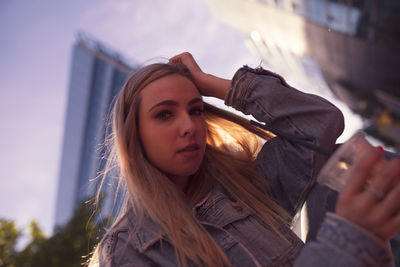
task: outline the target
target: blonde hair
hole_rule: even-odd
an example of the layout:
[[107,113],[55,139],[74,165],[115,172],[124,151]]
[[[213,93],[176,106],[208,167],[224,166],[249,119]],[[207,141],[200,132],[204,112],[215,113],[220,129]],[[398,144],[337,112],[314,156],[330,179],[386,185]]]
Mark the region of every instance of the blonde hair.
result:
[[[215,182],[223,186],[230,196],[251,213],[256,219],[282,237],[282,226],[287,225],[289,215],[266,195],[267,183],[255,170],[255,158],[261,147],[260,137],[265,140],[271,139],[271,134],[252,125],[243,118],[205,103],[204,108],[204,114],[208,129],[206,150],[204,159],[197,173],[193,176],[185,194],[178,189],[165,175],[147,160],[140,139],[138,128],[138,112],[141,99],[140,93],[142,89],[152,82],[162,77],[173,74],[179,74],[193,81],[189,71],[183,64],[152,64],[137,71],[130,77],[123,87],[114,106],[113,115],[113,129],[111,137],[113,147],[106,168],[111,170],[112,162],[117,162],[120,180],[118,187],[125,186],[127,190],[125,206],[120,216],[133,211],[139,220],[146,215],[159,225],[166,234],[168,239],[174,247],[177,260],[180,266],[186,266],[188,258],[198,265],[216,266],[231,265],[225,253],[195,217],[192,211],[192,206],[206,194]],[[95,262],[97,253],[95,252],[91,262]],[[103,176],[107,175],[108,169]]]

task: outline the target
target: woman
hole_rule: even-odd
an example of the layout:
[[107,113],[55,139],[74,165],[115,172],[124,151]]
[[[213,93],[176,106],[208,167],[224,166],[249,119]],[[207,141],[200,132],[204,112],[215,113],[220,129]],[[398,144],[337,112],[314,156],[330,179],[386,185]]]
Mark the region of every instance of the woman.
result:
[[[242,118],[203,103],[201,95],[224,99],[226,104],[276,129],[331,151],[343,129],[343,117],[339,110],[322,98],[305,94],[290,87],[281,77],[262,69],[240,68],[231,81],[203,73],[189,52],[172,57],[169,64],[156,64],[145,67],[132,75],[123,87],[114,108],[113,136],[115,144],[114,150],[121,174],[122,184],[127,192],[125,207],[116,221],[108,231],[99,245],[93,261],[98,257],[100,266],[319,266],[383,266],[391,264],[391,254],[385,243],[400,230],[399,199],[400,186],[398,180],[400,172],[399,161],[393,161],[371,175],[373,168],[383,155],[381,149],[373,149],[349,172],[350,180],[338,199],[336,214],[328,213],[316,240],[305,245],[289,230],[290,222],[304,202],[319,170],[327,158],[309,149],[254,127]],[[367,179],[371,180],[371,190],[363,190]],[[258,136],[268,140],[261,149]],[[375,192],[385,194],[383,198]]]

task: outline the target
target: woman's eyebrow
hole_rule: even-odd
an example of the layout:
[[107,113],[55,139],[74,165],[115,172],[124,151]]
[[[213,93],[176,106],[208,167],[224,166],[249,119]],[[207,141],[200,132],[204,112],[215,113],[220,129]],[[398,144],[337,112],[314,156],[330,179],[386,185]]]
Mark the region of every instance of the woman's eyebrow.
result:
[[198,102],[203,102],[202,98],[196,98],[192,99],[191,101],[189,101],[188,105],[190,105],[194,104]]
[[156,104],[149,109],[149,112],[155,108],[162,105],[173,106],[178,106],[178,102],[171,100],[164,100],[166,101],[162,101]]
[[[149,112],[155,108],[162,105],[173,106],[177,106],[179,105],[178,102],[177,102],[173,100],[164,100],[166,101],[162,101],[156,104],[149,109]],[[202,99],[200,98],[195,98],[188,102],[188,105],[192,105],[198,102],[202,102]]]

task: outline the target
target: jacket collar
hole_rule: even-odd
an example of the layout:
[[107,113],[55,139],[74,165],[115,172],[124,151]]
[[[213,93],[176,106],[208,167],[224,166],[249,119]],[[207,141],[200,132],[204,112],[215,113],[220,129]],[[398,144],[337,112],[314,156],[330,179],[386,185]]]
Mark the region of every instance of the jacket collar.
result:
[[[166,235],[165,231],[162,230],[160,225],[153,221],[152,219],[145,215],[140,222],[139,219],[131,210],[127,216],[128,228],[131,230],[128,237],[132,240],[132,244],[140,253],[144,253],[147,249],[149,247],[164,238],[165,239]],[[200,201],[196,203],[192,209],[193,213],[196,214],[199,208],[206,203],[206,202],[210,197],[216,191],[216,187],[214,186]]]
[[129,238],[132,240],[132,245],[142,254],[146,249],[160,240],[165,236],[165,232],[161,229],[160,225],[156,223],[147,216],[144,216],[140,222],[135,214],[130,213],[127,218],[129,225],[129,229],[131,229]]

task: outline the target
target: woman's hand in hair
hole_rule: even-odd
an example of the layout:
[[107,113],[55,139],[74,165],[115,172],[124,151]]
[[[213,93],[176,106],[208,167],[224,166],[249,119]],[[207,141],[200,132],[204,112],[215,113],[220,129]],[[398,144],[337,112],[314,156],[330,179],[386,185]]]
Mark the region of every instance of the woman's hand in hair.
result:
[[194,80],[195,85],[197,86],[201,94],[205,96],[210,96],[219,98],[224,100],[226,93],[230,88],[231,81],[214,76],[203,72],[193,57],[189,52],[184,52],[173,57],[169,60],[170,64],[183,63],[189,70]]
[[357,161],[355,164],[347,173],[348,182],[342,190],[339,196],[336,208],[336,213],[346,219],[360,226],[373,234],[382,241],[386,242],[395,236],[400,230],[400,159],[395,159],[388,162],[383,162],[383,149],[375,148]]

